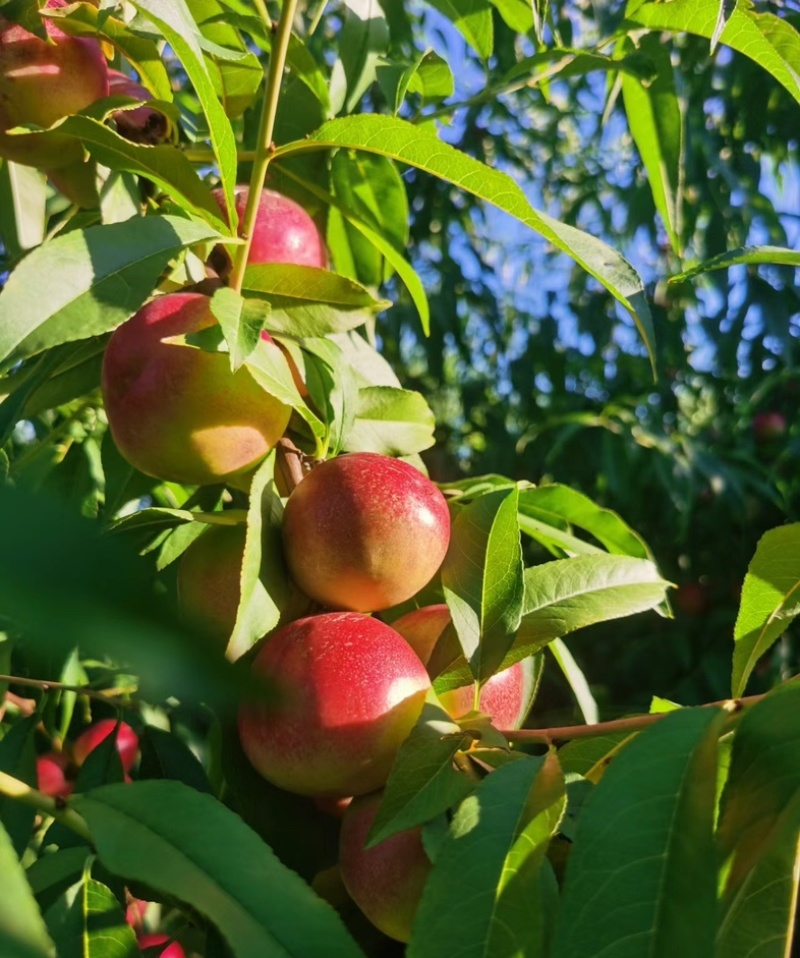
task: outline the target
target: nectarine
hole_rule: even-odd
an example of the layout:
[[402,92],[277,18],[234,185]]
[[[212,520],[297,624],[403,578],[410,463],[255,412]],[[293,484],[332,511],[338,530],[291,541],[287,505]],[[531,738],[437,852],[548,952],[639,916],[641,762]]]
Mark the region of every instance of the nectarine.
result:
[[340,850],[339,861],[342,879],[350,895],[367,918],[386,935],[403,942],[409,942],[414,916],[432,865],[423,846],[420,826],[396,834],[369,849],[365,849],[365,842],[378,810],[382,796],[380,792],[354,799],[344,815],[340,836]]
[[[166,139],[169,129],[169,121],[164,114],[148,106],[143,106],[132,109],[118,110],[112,114],[117,130],[120,135],[133,142],[151,145],[157,145]],[[151,94],[146,88],[120,71],[108,70],[110,95],[126,96],[139,100],[151,100]]]
[[[532,658],[517,663],[491,677],[481,689],[479,706],[481,711],[487,714],[498,729],[515,729],[520,727],[526,716],[530,703],[534,682]],[[449,609],[444,603],[413,610],[391,624],[408,642],[426,666],[438,641],[451,621]],[[475,685],[473,683],[439,694],[439,701],[453,718],[460,718],[475,708]]]
[[50,752],[37,757],[36,764],[38,790],[51,797],[66,797],[73,792],[73,783],[67,780],[65,774],[67,763],[65,756],[54,752]]
[[[250,264],[281,263],[327,268],[328,263],[327,251],[321,235],[314,221],[301,205],[274,190],[264,189],[261,195],[248,260]],[[239,223],[240,232],[249,193],[248,185],[240,185],[235,188],[235,208]],[[222,209],[223,205],[222,190],[217,189],[214,194]]]
[[[17,162],[56,167],[75,160],[81,151],[67,151],[68,156],[59,156],[59,150],[50,148],[44,156],[24,138],[4,134],[11,128],[24,125],[33,125],[47,128],[63,117],[78,112],[109,93],[106,63],[99,43],[94,39],[68,37],[52,19],[45,19],[45,28],[49,41],[37,36],[18,24],[0,17],[0,155]],[[65,6],[68,0],[46,0],[45,9]]]
[[177,581],[178,597],[182,613],[186,619],[208,634],[221,640],[229,638],[234,627],[241,595],[241,575],[247,527],[241,524],[232,526],[212,525],[188,547],[181,557],[178,568]]
[[[75,741],[73,752],[75,763],[80,766],[89,754],[117,728],[117,720],[110,718],[98,721],[85,730]],[[124,722],[120,722],[117,732],[116,745],[124,771],[129,773],[137,758],[139,743],[137,734],[131,726]]]
[[[138,943],[140,949],[155,949],[160,945],[164,945],[170,940],[170,936],[164,934],[152,933],[139,936]],[[162,958],[185,958],[185,952],[181,945],[176,941],[158,951],[152,952]]]
[[194,484],[216,483],[249,470],[263,458],[283,435],[291,410],[261,388],[245,367],[231,373],[228,355],[176,341],[186,334],[196,333],[216,324],[207,297],[196,293],[172,293],[153,300],[112,334],[103,360],[102,389],[111,433],[122,455],[139,470],[156,478]]
[[430,683],[425,669],[408,644],[392,628],[368,616],[351,613],[330,613],[296,620],[277,631],[258,652],[252,669],[273,683],[278,701],[244,704],[239,711],[239,732],[242,746],[252,764],[264,777],[285,790],[311,796],[349,796],[369,792],[384,785],[398,749],[419,717]]
[[449,544],[450,520],[446,500],[435,484],[406,462],[374,453],[354,453],[331,459],[314,468],[296,487],[287,501],[283,524],[284,549],[290,573],[302,590],[320,604],[333,608],[367,612],[383,610],[410,598],[428,583],[440,567]]

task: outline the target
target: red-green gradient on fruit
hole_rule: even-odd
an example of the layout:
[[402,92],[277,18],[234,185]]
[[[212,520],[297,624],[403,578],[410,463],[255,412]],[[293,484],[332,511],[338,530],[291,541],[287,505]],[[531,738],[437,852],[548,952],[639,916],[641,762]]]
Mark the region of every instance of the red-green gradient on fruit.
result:
[[[68,37],[51,18],[44,21],[48,40],[39,37],[13,22],[0,17],[0,134],[16,126],[33,125],[47,128],[66,115],[76,113],[108,94],[109,87],[106,63],[99,43],[94,39]],[[9,135],[0,135],[0,156],[19,162],[54,167],[61,165],[61,158],[51,144],[43,153],[27,139]],[[49,9],[65,6],[67,0],[49,0],[44,6]],[[66,163],[76,159],[74,149],[71,155],[63,158]]]
[[241,595],[241,574],[246,536],[246,525],[241,524],[232,526],[211,526],[188,547],[181,557],[178,568],[177,579],[178,598],[182,614],[186,620],[214,638],[227,639],[233,631]]
[[348,892],[366,917],[383,933],[401,942],[409,942],[414,916],[432,866],[423,846],[420,826],[394,835],[370,849],[365,849],[366,840],[380,804],[382,793],[378,792],[355,799],[344,814],[340,836],[339,860],[342,879]]
[[172,293],[153,300],[113,333],[107,347],[102,368],[102,391],[112,435],[122,455],[139,470],[156,478],[199,485],[219,482],[253,467],[270,451],[286,429],[291,410],[261,388],[244,367],[231,373],[229,356],[172,340],[209,328],[216,323],[207,297],[196,293]]
[[[314,221],[304,208],[289,198],[273,190],[265,189],[261,194],[248,260],[249,264],[272,263],[283,263],[324,268],[328,267],[328,257],[324,241]],[[238,217],[240,233],[249,194],[249,186],[239,184],[235,189],[235,209]],[[220,207],[224,208],[222,190],[215,190],[214,194]]]
[[433,578],[442,563],[449,544],[450,519],[446,500],[435,484],[406,462],[374,453],[353,453],[328,460],[311,471],[292,492],[283,515],[283,544],[290,573],[304,593],[329,608],[368,612],[383,610],[411,598]]
[[297,620],[280,629],[263,646],[252,663],[254,671],[271,681],[278,698],[268,703],[243,705],[239,713],[239,734],[244,751],[260,774],[283,789],[310,796],[351,796],[372,791],[385,783],[397,752],[419,716],[430,684],[426,671],[408,644],[392,628],[369,616],[351,613],[329,613]]
[[[480,696],[480,710],[490,716],[494,725],[502,729],[517,729],[523,724],[529,708],[535,679],[532,659],[525,659],[491,677],[482,688]],[[451,621],[449,609],[445,604],[436,604],[411,611],[392,623],[392,627],[402,635],[420,658],[426,666],[438,641]],[[439,701],[452,717],[460,718],[475,708],[475,684],[471,684],[439,694]]]
[[132,727],[124,722],[117,723],[117,719],[102,719],[92,725],[81,734],[74,743],[73,756],[76,764],[81,765],[89,754],[103,741],[117,730],[116,745],[123,769],[127,774],[131,770],[136,761],[139,745],[138,736]]

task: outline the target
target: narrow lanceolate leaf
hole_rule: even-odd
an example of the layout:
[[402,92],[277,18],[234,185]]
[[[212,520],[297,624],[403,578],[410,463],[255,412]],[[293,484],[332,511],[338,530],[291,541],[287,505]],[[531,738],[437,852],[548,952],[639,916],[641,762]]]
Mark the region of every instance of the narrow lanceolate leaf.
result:
[[67,133],[77,137],[96,160],[110,169],[129,172],[148,178],[190,212],[205,220],[216,230],[227,232],[226,224],[221,217],[220,210],[209,189],[203,182],[186,156],[172,145],[138,145],[123,137],[99,120],[88,116],[71,116],[58,126],[59,133]]
[[451,20],[467,42],[483,60],[488,60],[493,51],[494,43],[492,8],[488,0],[431,0],[431,5],[446,17]]
[[588,497],[570,487],[559,484],[548,484],[521,490],[519,506],[522,530],[535,538],[539,538],[539,529],[526,526],[522,517],[537,519],[546,524],[550,523],[557,528],[565,522],[590,534],[610,553],[644,559],[651,559],[652,555],[645,542],[616,512],[599,506]]
[[717,0],[718,4],[718,12],[713,34],[711,38],[710,51],[712,55],[715,51],[723,32],[729,21],[736,7],[738,0]]
[[733,896],[719,926],[715,958],[790,958],[794,954],[793,947],[798,907],[798,885],[800,881],[800,793],[775,823],[775,840],[767,851],[760,857]]
[[[166,265],[183,248],[215,238],[218,234],[209,227],[179,217],[153,216],[118,224],[98,226],[61,235],[32,251],[11,275],[0,296],[0,368],[59,344],[91,337],[114,329],[132,315],[150,295]],[[36,289],[38,295],[31,297],[31,289]]]
[[476,680],[483,681],[494,673],[511,645],[522,615],[524,593],[522,556],[517,511],[519,491],[515,488],[486,493],[459,512],[453,524],[450,545],[441,573],[445,596],[464,655]]
[[767,246],[745,247],[728,251],[702,263],[696,265],[680,273],[670,277],[669,282],[674,283],[682,282],[702,273],[728,268],[737,265],[758,265],[762,264],[777,265],[800,266],[800,251],[781,247]]
[[414,126],[400,119],[374,115],[364,115],[331,121],[306,138],[280,147],[274,158],[306,151],[343,147],[381,154],[433,174],[498,207],[541,234],[558,248],[569,255],[601,283],[629,311],[641,334],[652,360],[654,353],[654,333],[641,279],[631,265],[608,245],[576,228],[560,222],[533,208],[518,185],[508,176],[479,162],[444,143],[430,130]]
[[326,270],[307,266],[280,264],[261,264],[248,267],[244,276],[243,294],[256,302],[264,299],[269,303],[270,311],[267,326],[270,332],[287,334],[297,337],[318,337],[350,330],[362,325],[368,316],[385,309],[392,304],[388,301],[375,299],[365,287],[353,280]]
[[769,530],[759,542],[743,584],[741,604],[735,626],[732,689],[734,697],[742,695],[756,662],[786,630],[800,611],[800,522]]
[[275,454],[271,453],[257,471],[251,482],[245,546],[240,579],[240,601],[235,626],[228,645],[227,656],[234,660],[245,653],[254,643],[277,625],[289,592],[288,578],[282,556],[280,529],[283,508],[274,483]]
[[19,859],[5,830],[0,825],[0,874],[2,878],[2,893],[0,897],[0,953],[6,958],[56,958],[55,946],[50,938]]
[[720,856],[727,866],[725,896],[732,895],[761,856],[775,844],[779,818],[800,793],[800,681],[796,680],[775,690],[747,711],[739,722],[733,742],[729,773],[721,801],[718,834]]
[[332,908],[315,895],[301,878],[281,864],[269,847],[239,817],[216,800],[177,782],[149,781],[105,787],[73,800],[74,808],[86,819],[102,864],[116,875],[140,882],[189,904],[218,928],[236,958],[264,958],[268,955],[305,955],[317,958],[364,958]]
[[264,315],[255,316],[245,311],[246,302],[241,294],[229,287],[223,287],[215,291],[211,299],[211,309],[219,324],[228,347],[232,372],[236,371],[256,348],[264,325]]
[[[35,714],[15,723],[6,733],[0,742],[0,770],[32,786],[36,786],[35,733],[41,717]],[[30,841],[36,813],[34,809],[10,797],[0,795],[0,828],[4,829],[17,855],[22,856]],[[8,642],[2,644],[7,647]]]
[[453,807],[475,787],[478,780],[467,761],[454,766],[454,758],[460,750],[468,748],[472,740],[450,717],[430,693],[419,720],[400,750],[386,785],[383,798],[369,835],[369,844],[376,844],[396,833],[426,822]]
[[592,791],[580,817],[570,858],[553,948],[553,958],[663,958],[708,958],[713,952],[716,923],[716,863],[713,838],[717,739],[724,713],[710,708],[676,711],[650,729],[639,734],[611,763],[599,784]]
[[585,626],[603,621],[608,621],[654,608],[662,602],[669,584],[661,578],[654,564],[648,560],[616,555],[586,555],[542,564],[525,570],[525,598],[522,617],[514,644],[503,664],[508,665],[541,649],[553,640]]
[[[753,60],[772,75],[800,103],[800,78],[796,66],[800,59],[800,35],[789,22],[769,13],[757,13],[749,3],[740,2],[732,13],[720,38],[721,42]],[[656,31],[687,32],[712,39],[717,28],[720,0],[673,0],[669,4],[655,1],[640,5],[627,16],[626,25],[640,26]]]
[[640,41],[639,50],[657,66],[656,76],[646,87],[637,79],[625,73],[621,74],[623,97],[628,124],[646,171],[656,208],[660,215],[673,249],[680,256],[682,252],[681,224],[682,216],[684,123],[675,83],[670,51],[657,34],[648,34]]
[[233,196],[233,188],[236,182],[237,159],[236,144],[230,121],[217,96],[202,50],[199,31],[184,0],[135,0],[134,5],[159,29],[174,51],[186,71],[199,100],[207,121],[212,146],[217,162],[228,214],[227,222],[235,222]]
[[0,167],[0,230],[8,253],[16,258],[24,251],[39,245],[45,238],[45,211],[47,195],[47,181],[45,175],[37,169],[6,160]]
[[565,804],[564,782],[556,757],[552,753],[544,758],[533,758],[512,762],[489,774],[473,794],[464,799],[453,818],[448,837],[444,840],[417,913],[408,952],[409,958],[431,958],[455,954],[462,958],[499,958],[503,956],[544,954],[546,915],[542,900],[541,870],[547,846],[562,817]]
[[357,452],[371,451],[391,456],[407,456],[431,447],[434,443],[435,416],[423,397],[419,392],[388,386],[371,386],[359,389],[355,420],[344,438],[344,444],[348,451]]
[[74,885],[50,908],[45,916],[48,928],[57,948],[58,958],[139,958],[140,952],[133,929],[126,923],[125,914],[115,896],[107,886],[86,874]]
[[389,41],[389,30],[383,10],[377,0],[344,0],[344,23],[338,38],[339,58],[333,66],[331,81],[331,108],[334,113],[353,111],[364,94],[375,79],[377,64],[380,56],[387,52]]
[[598,710],[597,705],[585,676],[567,647],[560,639],[554,639],[550,645],[549,649],[567,680],[583,716],[584,720],[587,724],[596,724],[598,720]]

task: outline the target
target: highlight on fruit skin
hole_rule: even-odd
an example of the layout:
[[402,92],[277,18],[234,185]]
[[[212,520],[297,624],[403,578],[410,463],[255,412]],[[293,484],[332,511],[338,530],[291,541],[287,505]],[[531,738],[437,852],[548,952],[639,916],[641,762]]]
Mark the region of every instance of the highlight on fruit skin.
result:
[[431,581],[444,559],[450,540],[450,518],[446,500],[435,484],[407,462],[374,453],[351,453],[323,462],[306,475],[288,498],[282,527],[284,551],[291,576],[307,595],[328,608],[365,612],[379,611],[408,600]]
[[430,684],[425,668],[403,638],[389,626],[367,615],[345,612],[310,616],[290,623],[271,635],[253,660],[252,671],[270,682],[276,696],[268,701],[242,704],[238,724],[241,744],[250,762],[262,776],[283,789],[309,796],[342,797],[370,792],[384,785],[396,755],[420,715]]
[[340,834],[339,861],[342,880],[350,896],[369,920],[386,935],[402,942],[409,942],[414,917],[432,866],[422,843],[422,829],[418,826],[393,835],[371,848],[365,848],[366,840],[379,808],[383,792],[379,792],[354,799],[345,813]]
[[186,342],[185,337],[216,325],[209,298],[199,293],[177,292],[154,298],[112,334],[104,355],[101,387],[111,433],[122,455],[139,470],[158,479],[199,485],[221,482],[252,469],[273,448],[288,426],[290,409],[264,390],[243,366],[232,373],[228,354],[208,351]]
[[[43,39],[16,23],[0,16],[0,156],[20,163],[54,169],[79,160],[83,152],[79,142],[73,138],[64,136],[44,144],[35,142],[38,138],[7,134],[11,128],[29,125],[48,128],[65,116],[76,113],[108,95],[109,86],[106,62],[98,40],[68,36],[53,18],[43,18],[47,39]],[[67,0],[47,0],[44,9],[56,9],[67,5]]]
[[[520,728],[528,713],[535,688],[535,671],[533,658],[529,657],[490,677],[481,689],[478,709],[489,716],[496,728],[509,730]],[[393,621],[391,626],[404,637],[427,667],[438,642],[450,640],[452,661],[459,659],[466,666],[455,634],[444,635],[452,620],[447,604],[436,604],[414,610]],[[440,693],[438,697],[441,704],[453,718],[459,719],[475,709],[475,682]]]

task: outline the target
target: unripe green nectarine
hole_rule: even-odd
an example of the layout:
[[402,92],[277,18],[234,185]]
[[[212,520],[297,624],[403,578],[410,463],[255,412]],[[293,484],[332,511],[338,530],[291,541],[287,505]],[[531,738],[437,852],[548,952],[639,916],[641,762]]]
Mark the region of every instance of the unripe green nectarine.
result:
[[152,300],[112,334],[105,353],[102,372],[102,390],[111,433],[122,455],[139,470],[156,478],[200,485],[222,481],[251,469],[270,451],[286,430],[291,410],[261,388],[245,367],[231,373],[228,354],[208,351],[180,341],[182,337],[215,325],[208,298],[198,293],[172,293]]
[[182,555],[178,565],[177,588],[181,611],[186,620],[214,638],[227,639],[233,631],[241,595],[241,574],[246,538],[246,525],[240,524],[231,526],[217,525],[210,527],[191,544]]
[[369,849],[365,849],[365,843],[381,801],[382,793],[378,792],[354,799],[345,813],[341,828],[339,861],[342,879],[349,894],[368,919],[386,935],[403,942],[409,942],[414,916],[432,865],[423,846],[420,826],[396,834]]
[[374,453],[352,453],[323,462],[304,477],[289,497],[284,514],[283,529],[284,550],[291,575],[304,592],[319,603],[332,608],[366,612],[383,610],[411,598],[432,579],[441,565],[449,544],[450,521],[447,503],[436,485],[407,462]]
[[369,616],[345,612],[310,616],[288,624],[272,636],[260,650],[252,663],[254,672],[269,680],[277,692],[277,701],[244,704],[239,711],[239,735],[244,750],[256,770],[274,784],[289,791],[311,796],[352,796],[372,791],[385,783],[398,749],[419,717],[430,683],[425,669],[409,645],[392,628]]
[[[488,679],[480,693],[479,709],[488,715],[496,727],[502,729],[519,729],[527,714],[534,688],[533,659],[529,659],[518,662]],[[427,666],[437,642],[451,622],[450,612],[446,604],[437,604],[414,610],[406,614],[392,623],[392,627],[402,635],[418,655],[423,663]],[[439,694],[439,701],[453,718],[459,719],[475,708],[475,684],[471,683]],[[459,654],[454,636],[454,656]]]

